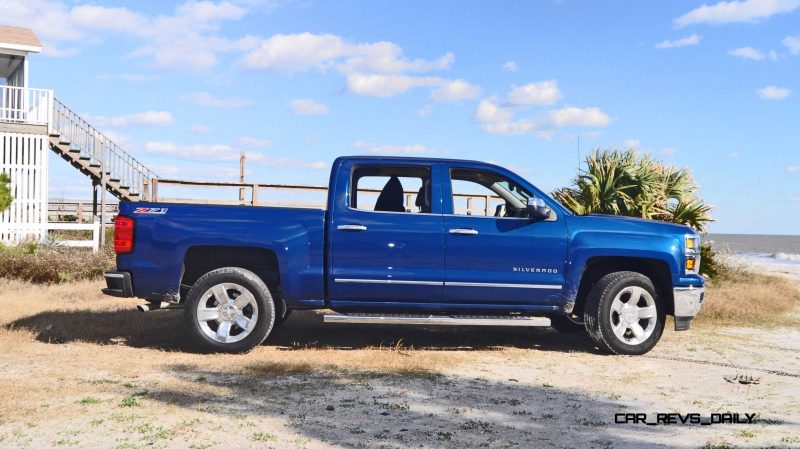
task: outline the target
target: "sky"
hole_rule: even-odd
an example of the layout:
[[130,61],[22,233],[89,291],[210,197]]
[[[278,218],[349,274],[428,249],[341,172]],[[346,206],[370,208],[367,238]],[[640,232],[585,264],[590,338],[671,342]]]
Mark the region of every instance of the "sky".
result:
[[[693,172],[703,198],[714,206],[711,232],[800,235],[800,0],[751,0],[710,3],[683,1],[392,1],[230,0],[221,2],[4,0],[0,4],[0,24],[32,28],[43,43],[43,52],[30,58],[30,87],[53,89],[59,99],[108,134],[118,144],[163,178],[237,181],[239,152],[247,152],[247,182],[325,185],[332,160],[339,155],[368,154],[467,158],[497,163],[515,171],[546,192],[565,185],[576,175],[579,157],[596,148],[632,148]],[[51,157],[51,197],[89,198],[90,182],[58,157]]]

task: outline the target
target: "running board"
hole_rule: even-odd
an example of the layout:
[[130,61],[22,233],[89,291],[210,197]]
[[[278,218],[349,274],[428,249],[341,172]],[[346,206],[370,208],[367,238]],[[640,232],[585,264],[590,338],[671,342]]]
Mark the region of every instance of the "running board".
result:
[[521,327],[550,327],[550,318],[542,317],[514,316],[494,316],[460,315],[447,316],[439,315],[378,314],[365,314],[353,313],[351,314],[325,314],[323,318],[324,323],[369,324],[393,324],[416,325],[457,326],[498,326]]

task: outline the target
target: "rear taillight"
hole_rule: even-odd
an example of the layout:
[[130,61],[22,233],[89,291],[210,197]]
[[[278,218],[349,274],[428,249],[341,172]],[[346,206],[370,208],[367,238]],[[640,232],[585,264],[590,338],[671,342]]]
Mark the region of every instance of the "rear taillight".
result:
[[134,220],[128,217],[121,216],[117,216],[114,225],[114,250],[116,254],[121,254],[130,253],[133,249],[134,225]]

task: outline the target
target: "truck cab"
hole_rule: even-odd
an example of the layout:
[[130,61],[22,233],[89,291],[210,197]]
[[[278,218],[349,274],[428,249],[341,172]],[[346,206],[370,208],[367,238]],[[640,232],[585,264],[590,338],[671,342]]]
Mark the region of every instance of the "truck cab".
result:
[[332,309],[331,322],[378,322],[388,324],[549,325],[566,332],[588,332],[600,349],[613,353],[638,354],[649,351],[660,338],[667,314],[675,316],[675,330],[686,330],[702,304],[704,283],[699,273],[699,236],[691,228],[675,224],[619,217],[576,215],[517,174],[493,164],[465,160],[357,156],[339,158],[333,163],[325,209],[143,203],[120,206],[117,270],[106,274],[109,295],[143,297],[150,302],[147,308],[185,308],[189,330],[203,348],[232,352],[246,351],[259,344],[292,309]]

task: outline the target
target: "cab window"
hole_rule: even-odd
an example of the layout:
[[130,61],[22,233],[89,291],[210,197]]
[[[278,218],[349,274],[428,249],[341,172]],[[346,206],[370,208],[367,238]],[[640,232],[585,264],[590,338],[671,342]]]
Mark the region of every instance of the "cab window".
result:
[[526,210],[527,200],[532,196],[530,192],[505,177],[493,172],[482,170],[453,168],[450,172],[451,184],[453,194],[452,199],[453,214],[458,215],[486,216],[495,217],[523,217],[527,214]]
[[431,167],[419,166],[367,165],[355,167],[353,171],[350,196],[350,208],[368,211],[406,213],[431,213]]

